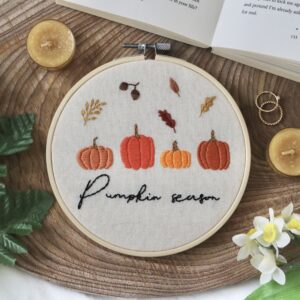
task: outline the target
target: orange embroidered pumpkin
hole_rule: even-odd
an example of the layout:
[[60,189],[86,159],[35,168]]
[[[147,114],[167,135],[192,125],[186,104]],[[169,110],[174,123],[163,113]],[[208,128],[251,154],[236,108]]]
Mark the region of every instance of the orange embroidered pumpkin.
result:
[[113,154],[112,149],[101,146],[97,146],[96,143],[97,138],[96,136],[93,140],[93,145],[89,147],[84,148],[79,151],[77,155],[77,161],[80,166],[84,169],[90,169],[94,170],[101,169],[107,169],[111,167],[113,163]]
[[139,126],[135,125],[135,134],[132,136],[124,138],[120,146],[121,158],[126,168],[137,170],[141,168],[146,169],[154,166],[155,149],[153,138],[138,134],[138,127]]
[[230,155],[229,146],[226,142],[218,141],[216,140],[214,130],[211,133],[211,138],[209,141],[205,141],[200,144],[198,148],[198,160],[201,166],[205,169],[220,170],[224,170],[228,168],[230,164]]
[[189,168],[191,164],[191,156],[190,152],[183,150],[179,150],[178,145],[176,141],[174,141],[173,144],[173,149],[171,150],[164,151],[161,155],[160,160],[161,166],[165,168],[174,168],[178,169],[183,168]]

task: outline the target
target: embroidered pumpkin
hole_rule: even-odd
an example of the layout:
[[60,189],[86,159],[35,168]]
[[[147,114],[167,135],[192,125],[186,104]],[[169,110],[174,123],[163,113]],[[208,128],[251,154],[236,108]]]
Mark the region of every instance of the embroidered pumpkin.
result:
[[164,151],[161,155],[160,160],[161,166],[165,168],[173,168],[178,169],[185,168],[189,168],[191,164],[191,156],[190,152],[183,150],[179,150],[178,145],[176,141],[174,141],[173,144],[173,149],[171,150]]
[[219,170],[224,170],[228,168],[230,164],[230,156],[229,145],[225,142],[220,141],[216,140],[214,130],[211,133],[211,138],[209,141],[205,141],[200,144],[198,148],[198,160],[202,168],[206,169]]
[[90,170],[90,169],[94,170],[101,169],[107,169],[111,167],[113,163],[113,154],[112,149],[101,146],[97,146],[96,142],[97,138],[96,136],[93,140],[93,145],[89,147],[84,148],[79,151],[77,155],[77,161],[80,166],[84,169]]
[[138,127],[139,126],[135,125],[135,134],[132,136],[124,138],[120,146],[121,158],[126,168],[137,170],[141,168],[145,169],[153,167],[154,163],[155,151],[154,140],[150,137],[145,136],[138,133]]

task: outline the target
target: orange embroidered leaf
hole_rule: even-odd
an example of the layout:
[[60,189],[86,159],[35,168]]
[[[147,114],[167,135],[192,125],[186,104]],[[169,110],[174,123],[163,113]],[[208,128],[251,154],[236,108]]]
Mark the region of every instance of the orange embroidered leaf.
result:
[[206,97],[204,103],[201,104],[200,111],[200,116],[204,113],[209,111],[209,110],[214,104],[214,102],[216,98],[216,96],[212,96],[214,97]]

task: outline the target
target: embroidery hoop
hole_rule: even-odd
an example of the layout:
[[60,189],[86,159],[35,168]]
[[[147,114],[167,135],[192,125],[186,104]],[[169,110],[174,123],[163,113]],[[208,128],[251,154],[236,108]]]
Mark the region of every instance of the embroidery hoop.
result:
[[160,251],[138,251],[124,248],[108,242],[97,236],[88,230],[84,225],[80,223],[72,213],[61,196],[54,177],[52,158],[52,145],[55,129],[59,119],[66,105],[76,91],[85,83],[95,75],[116,66],[133,62],[143,61],[145,57],[139,56],[121,58],[108,63],[92,71],[75,84],[66,95],[58,108],[53,118],[49,131],[47,141],[46,157],[47,169],[51,186],[55,196],[60,206],[67,217],[76,227],[80,231],[93,241],[100,245],[117,252],[128,255],[143,257],[157,257],[170,255],[185,251],[205,241],[220,229],[226,223],[237,207],[244,193],[248,180],[250,171],[251,157],[250,143],[248,131],[242,115],[237,105],[229,93],[218,81],[205,71],[192,64],[180,59],[175,58],[162,55],[156,55],[155,60],[175,64],[184,67],[197,73],[209,81],[219,90],[220,90],[232,107],[238,119],[243,134],[245,146],[245,164],[243,176],[239,190],[234,200],[229,208],[219,222],[203,235],[191,242],[181,246],[166,250]]

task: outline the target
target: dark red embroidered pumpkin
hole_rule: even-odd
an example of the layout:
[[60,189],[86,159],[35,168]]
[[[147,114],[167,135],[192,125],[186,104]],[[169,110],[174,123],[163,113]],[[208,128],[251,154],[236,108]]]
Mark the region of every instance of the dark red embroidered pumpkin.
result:
[[230,164],[230,156],[229,145],[225,142],[220,141],[216,140],[214,130],[211,133],[211,138],[209,141],[205,141],[200,144],[198,148],[198,160],[201,166],[205,169],[220,170],[224,170],[228,168]]
[[121,142],[120,148],[121,158],[126,168],[137,170],[141,168],[146,169],[154,166],[155,149],[153,138],[138,134],[138,127],[139,126],[135,125],[135,133],[133,136],[127,137]]

